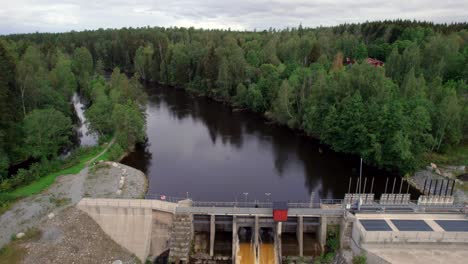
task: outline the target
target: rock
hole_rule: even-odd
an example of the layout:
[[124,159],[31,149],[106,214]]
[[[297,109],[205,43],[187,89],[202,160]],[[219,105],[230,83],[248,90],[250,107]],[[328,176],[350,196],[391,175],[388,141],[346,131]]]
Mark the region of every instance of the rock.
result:
[[433,169],[437,169],[437,165],[433,163],[430,164]]
[[122,264],[124,263],[120,260],[116,260],[111,263],[113,264]]
[[123,175],[124,173],[125,175],[127,171],[124,167],[122,170]]
[[16,238],[19,239],[23,238],[25,235],[25,233],[21,232],[17,234],[16,233]]
[[118,164],[116,162],[112,162],[112,166],[114,167],[118,167]]
[[440,170],[436,168],[435,171],[436,174],[441,175],[441,171]]
[[452,173],[448,172],[444,172],[443,171],[442,176],[449,178],[451,178],[453,176]]
[[124,181],[125,179],[124,175],[123,177],[122,175],[120,178],[120,181]]
[[123,189],[122,188],[124,184],[124,181],[121,180],[119,183],[119,189]]
[[50,213],[49,215],[48,213],[48,218],[51,219],[55,217],[54,213]]

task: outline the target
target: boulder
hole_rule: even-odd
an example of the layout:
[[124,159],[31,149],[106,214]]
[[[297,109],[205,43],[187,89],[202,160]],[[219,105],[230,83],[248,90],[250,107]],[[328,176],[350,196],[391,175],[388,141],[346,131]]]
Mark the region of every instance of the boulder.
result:
[[55,217],[54,213],[50,213],[49,215],[48,213],[48,218],[51,219]]
[[437,165],[434,163],[432,163],[430,164],[433,169],[437,169]]
[[23,238],[25,235],[25,233],[21,232],[17,234],[16,233],[16,238],[19,239]]

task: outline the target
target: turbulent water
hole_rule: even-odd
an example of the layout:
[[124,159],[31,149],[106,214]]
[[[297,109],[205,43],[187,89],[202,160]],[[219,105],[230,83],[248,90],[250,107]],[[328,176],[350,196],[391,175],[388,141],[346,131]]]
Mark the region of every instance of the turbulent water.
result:
[[275,264],[276,262],[274,244],[272,243],[259,243],[259,254],[257,260],[254,249],[253,244],[249,243],[239,243],[238,251],[236,258],[236,263],[241,264]]
[[88,125],[86,121],[86,117],[84,116],[85,106],[83,102],[83,98],[76,93],[73,93],[72,101],[78,121],[76,132],[77,134],[77,142],[79,146],[93,146],[97,144],[98,136],[94,133],[90,133]]
[[[196,97],[180,89],[158,86],[150,86],[146,89],[149,98],[147,106],[147,143],[139,146],[122,162],[145,172],[149,178],[149,195],[159,195],[183,197],[188,196],[196,200],[221,201],[273,201],[277,200],[290,201],[310,201],[311,192],[315,194],[313,198],[331,198],[340,199],[348,190],[349,178],[354,177],[351,190],[354,193],[359,171],[359,157],[334,152],[314,139],[285,127],[270,124],[260,115],[244,111],[233,111],[231,107],[204,97]],[[400,190],[400,176],[363,164],[363,178],[367,177],[366,192],[370,192],[372,176],[376,178],[372,187],[377,196],[384,191],[386,179],[390,177],[387,192],[391,191],[394,177],[397,177],[395,192]],[[406,193],[406,183],[401,190]]]

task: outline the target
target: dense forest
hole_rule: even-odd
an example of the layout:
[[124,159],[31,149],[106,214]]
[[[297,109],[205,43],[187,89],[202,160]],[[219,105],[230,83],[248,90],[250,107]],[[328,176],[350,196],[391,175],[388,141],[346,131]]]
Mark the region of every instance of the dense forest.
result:
[[[137,73],[130,79],[116,67],[107,83],[100,65],[95,65],[91,54],[85,47],[78,47],[68,54],[57,48],[44,53],[37,45],[29,44],[21,51],[11,42],[0,40],[0,102],[2,111],[0,113],[0,193],[12,191],[50,173],[74,165],[79,159],[79,154],[83,154],[83,149],[76,149],[68,158],[60,155],[72,146],[75,114],[71,102],[72,94],[78,91],[91,102],[86,112],[89,122],[90,130],[98,134],[101,142],[114,136],[117,142],[109,149],[113,156],[121,156],[125,150],[133,148],[136,142],[143,141],[145,136],[145,96]],[[34,163],[26,169],[19,169],[15,175],[8,175],[9,166],[31,159]],[[5,196],[0,195],[0,209]]]
[[[314,28],[297,27],[280,30],[251,31],[205,30],[190,28],[166,28],[154,27],[92,30],[80,32],[9,35],[0,37],[0,171],[5,172],[8,166],[32,156],[37,159],[51,159],[69,142],[71,110],[69,100],[73,92],[78,90],[92,102],[86,113],[92,129],[100,135],[116,135],[120,147],[124,150],[143,138],[145,121],[142,106],[145,99],[139,82],[157,82],[179,87],[229,103],[238,108],[248,109],[263,114],[270,119],[318,138],[337,151],[360,155],[369,163],[380,167],[397,168],[403,172],[409,172],[419,167],[423,153],[441,152],[466,140],[468,133],[468,23],[444,25],[422,22],[397,20]],[[376,66],[368,62],[367,57],[383,61],[384,66]],[[114,70],[108,83],[101,76],[106,71]],[[134,75],[129,80],[125,74]]]

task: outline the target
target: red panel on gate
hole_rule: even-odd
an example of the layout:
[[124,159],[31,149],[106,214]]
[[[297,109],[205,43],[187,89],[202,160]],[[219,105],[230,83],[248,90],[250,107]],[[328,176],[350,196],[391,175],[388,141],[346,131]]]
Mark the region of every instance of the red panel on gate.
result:
[[274,209],[273,211],[273,215],[274,221],[278,222],[282,222],[287,221],[288,215],[288,210],[282,210]]

